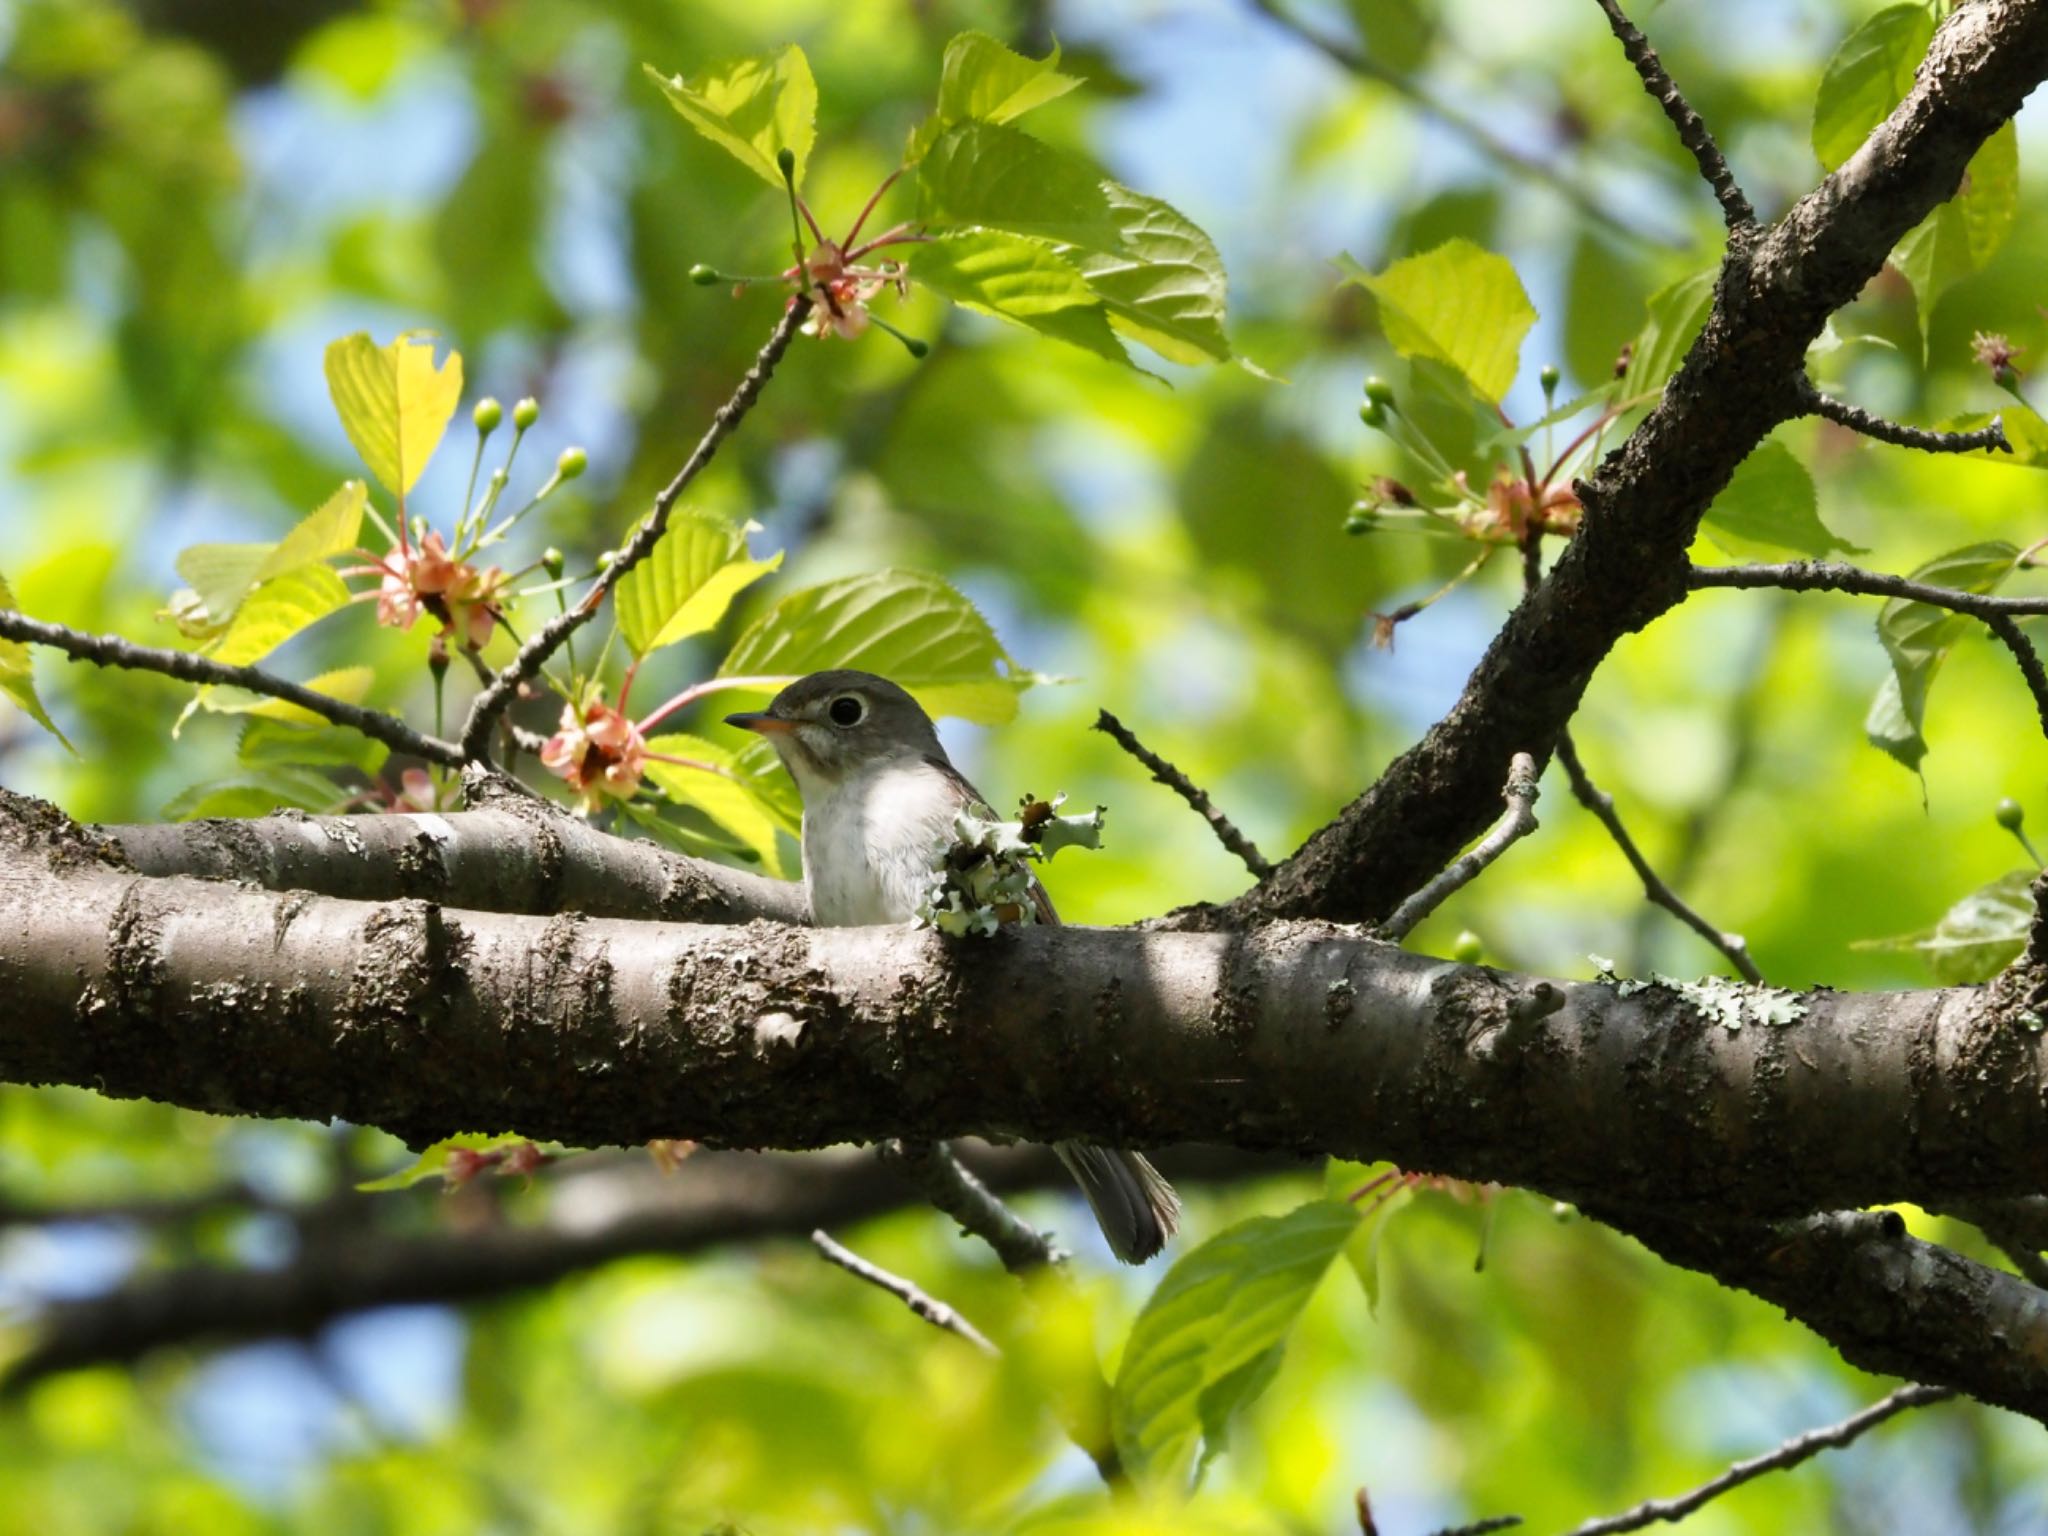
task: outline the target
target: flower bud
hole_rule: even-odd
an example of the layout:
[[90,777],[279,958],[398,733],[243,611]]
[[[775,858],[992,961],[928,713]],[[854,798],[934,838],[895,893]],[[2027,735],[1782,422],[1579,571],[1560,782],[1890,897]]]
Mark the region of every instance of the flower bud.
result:
[[1460,932],[1452,942],[1452,958],[1460,964],[1477,964],[1483,955],[1483,942],[1478,934],[1468,929]]
[[1385,420],[1386,412],[1383,404],[1369,398],[1360,406],[1359,419],[1367,426],[1377,428],[1382,426]]
[[480,435],[487,437],[495,431],[502,421],[503,412],[500,403],[493,397],[484,397],[477,402],[473,410],[473,422]]
[[552,546],[544,550],[540,558],[542,566],[551,580],[560,580],[565,567],[565,555],[560,549]]
[[1384,379],[1376,375],[1367,377],[1364,386],[1364,393],[1367,400],[1383,407],[1392,406],[1395,397],[1392,386]]
[[513,410],[513,420],[516,428],[522,431],[530,429],[536,422],[540,413],[539,403],[533,397],[525,397],[518,401]]
[[703,262],[691,265],[688,275],[691,281],[698,286],[713,286],[725,280],[721,274]]
[[2024,819],[2024,810],[2020,803],[2012,797],[2005,797],[1999,801],[1995,811],[1995,818],[1998,825],[2009,831],[2016,832],[2021,829]]
[[563,450],[558,457],[556,471],[559,477],[564,481],[576,479],[587,469],[588,461],[586,450],[579,446],[571,446]]
[[778,167],[785,178],[793,179],[795,171],[795,157],[793,152],[789,147],[785,146],[777,151],[776,160]]
[[1346,535],[1359,536],[1372,532],[1378,524],[1379,515],[1376,509],[1365,506],[1355,506],[1345,519],[1343,527]]
[[1540,385],[1546,397],[1553,396],[1561,380],[1560,370],[1554,365],[1546,365],[1540,370],[1539,379]]

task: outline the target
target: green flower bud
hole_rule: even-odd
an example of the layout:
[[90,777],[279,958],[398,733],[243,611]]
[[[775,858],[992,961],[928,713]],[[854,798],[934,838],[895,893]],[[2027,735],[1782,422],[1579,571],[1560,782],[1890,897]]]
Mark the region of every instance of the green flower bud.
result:
[[1361,506],[1355,508],[1347,515],[1343,526],[1346,534],[1356,536],[1368,534],[1375,529],[1379,520],[1379,515],[1375,509]]
[[778,167],[783,175],[787,178],[793,178],[795,170],[795,157],[793,151],[786,146],[778,150],[776,158]]
[[473,422],[478,432],[486,438],[495,431],[502,421],[503,412],[500,403],[493,397],[484,397],[477,402],[473,410]]
[[1554,394],[1561,380],[1560,370],[1554,365],[1546,365],[1540,370],[1539,381],[1544,394],[1548,397]]
[[531,397],[525,397],[518,401],[513,409],[513,419],[515,427],[521,431],[529,430],[536,422],[540,413],[540,407],[538,401]]
[[1478,964],[1483,954],[1483,942],[1478,934],[1470,930],[1463,930],[1455,938],[1452,945],[1452,958],[1462,964]]
[[714,286],[725,280],[723,276],[709,265],[697,262],[690,267],[688,275],[692,282],[700,286]]
[[1392,406],[1395,398],[1392,386],[1384,379],[1376,375],[1367,377],[1364,386],[1364,393],[1367,400],[1382,407]]
[[1383,425],[1386,415],[1384,404],[1368,398],[1360,407],[1359,418],[1367,426],[1377,428]]
[[564,481],[576,479],[587,469],[588,460],[586,451],[577,445],[563,449],[558,458],[556,469],[559,477]]
[[2024,820],[2024,809],[2015,798],[2005,797],[1999,801],[1995,811],[1995,818],[1998,825],[2009,831],[2016,832],[2020,830]]
[[543,551],[541,557],[541,564],[551,580],[559,580],[565,568],[565,555],[560,549],[552,546]]

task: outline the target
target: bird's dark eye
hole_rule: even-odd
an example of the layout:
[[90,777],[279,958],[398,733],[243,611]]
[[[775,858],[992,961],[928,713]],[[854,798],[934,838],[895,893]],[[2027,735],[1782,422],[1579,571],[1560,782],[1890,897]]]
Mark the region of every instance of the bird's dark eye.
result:
[[833,700],[828,709],[828,716],[835,725],[846,727],[858,725],[866,714],[865,706],[859,697],[852,695],[844,695]]

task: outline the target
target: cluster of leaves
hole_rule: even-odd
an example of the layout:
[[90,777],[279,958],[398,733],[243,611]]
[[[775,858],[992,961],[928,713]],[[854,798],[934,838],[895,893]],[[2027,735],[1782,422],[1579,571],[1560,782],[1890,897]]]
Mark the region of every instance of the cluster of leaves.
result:
[[[833,316],[865,304],[887,283],[916,282],[962,307],[988,314],[1119,363],[1133,365],[1123,342],[1135,341],[1175,364],[1198,365],[1234,359],[1224,328],[1226,277],[1214,244],[1200,228],[1166,203],[1109,180],[1082,158],[1022,131],[1015,120],[1082,84],[1058,70],[1059,54],[1030,60],[984,33],[956,36],[946,49],[936,108],[910,135],[899,175],[908,172],[915,191],[915,219],[864,245],[856,244],[860,223],[845,241],[830,241],[812,224],[819,252],[806,259],[798,232],[797,264],[786,274]],[[747,59],[716,67],[689,81],[646,67],[671,104],[693,128],[771,184],[799,190],[813,144],[817,89],[803,51],[793,45],[772,58]],[[847,279],[845,262],[889,245],[905,248],[904,261]],[[851,334],[855,328],[827,323],[823,333]]]

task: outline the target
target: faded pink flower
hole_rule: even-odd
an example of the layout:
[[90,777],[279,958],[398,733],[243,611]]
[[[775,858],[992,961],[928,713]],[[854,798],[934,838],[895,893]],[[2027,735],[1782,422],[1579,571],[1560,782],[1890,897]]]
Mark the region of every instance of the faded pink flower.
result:
[[565,703],[557,733],[548,739],[541,753],[542,764],[579,792],[585,814],[603,804],[606,797],[629,799],[637,790],[645,769],[646,753],[644,737],[636,725],[617,710],[596,699],[585,707]]
[[413,549],[391,551],[369,569],[381,577],[376,596],[379,624],[409,630],[423,611],[436,617],[466,645],[477,649],[487,642],[502,614],[501,591],[508,577],[499,567],[482,568],[450,558],[441,534],[430,531]]

